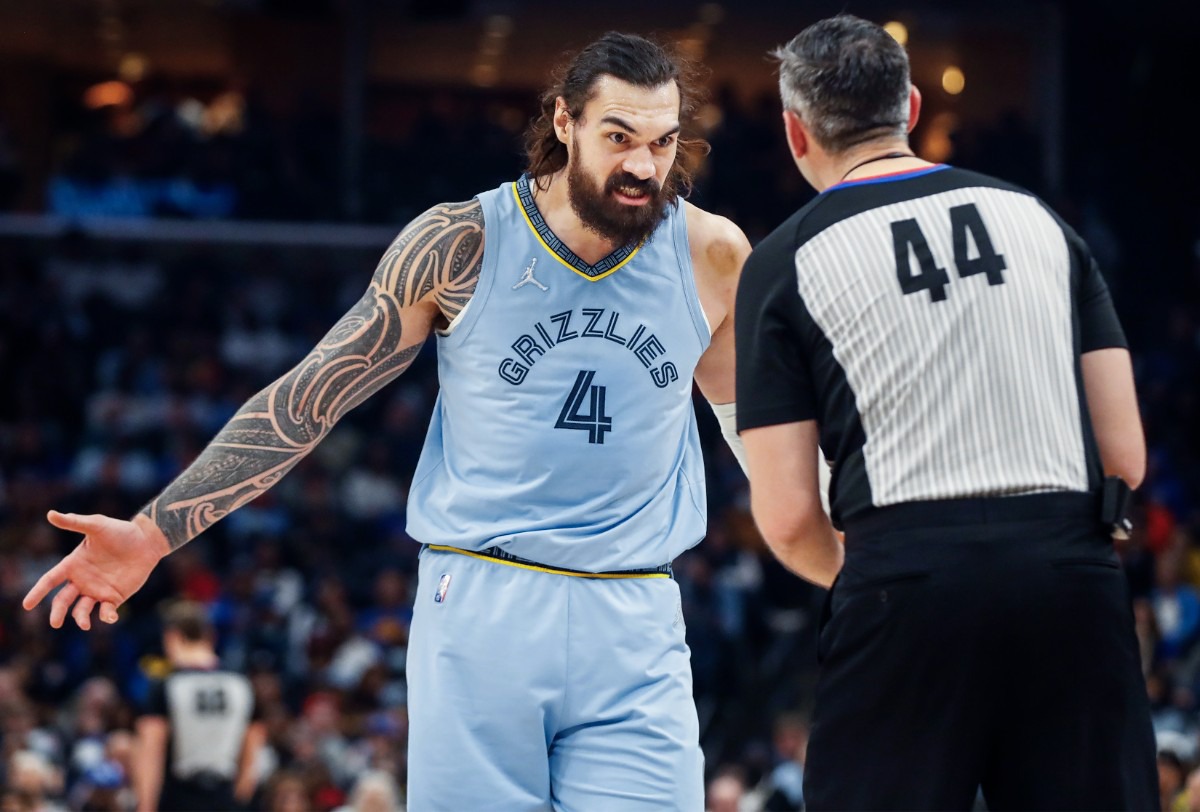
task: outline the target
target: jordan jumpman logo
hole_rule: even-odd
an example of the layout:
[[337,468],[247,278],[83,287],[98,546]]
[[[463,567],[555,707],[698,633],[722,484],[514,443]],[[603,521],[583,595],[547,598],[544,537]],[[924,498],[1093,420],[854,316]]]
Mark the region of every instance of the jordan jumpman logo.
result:
[[536,256],[525,269],[520,279],[512,288],[514,290],[518,289],[528,284],[532,284],[544,292],[549,288],[534,277],[534,269],[537,262]]

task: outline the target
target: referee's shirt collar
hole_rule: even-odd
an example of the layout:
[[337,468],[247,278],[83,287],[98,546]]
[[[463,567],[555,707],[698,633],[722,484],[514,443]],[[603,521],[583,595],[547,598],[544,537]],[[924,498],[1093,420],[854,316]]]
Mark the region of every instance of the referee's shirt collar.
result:
[[914,178],[951,168],[946,164],[937,164],[932,166],[864,177],[840,182],[825,189],[821,194],[827,194],[832,191],[849,187],[886,183]]

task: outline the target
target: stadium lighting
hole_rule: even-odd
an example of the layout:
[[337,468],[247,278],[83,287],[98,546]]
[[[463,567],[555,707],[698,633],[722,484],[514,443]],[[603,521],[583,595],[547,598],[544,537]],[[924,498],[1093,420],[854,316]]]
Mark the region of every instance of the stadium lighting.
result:
[[946,67],[942,75],[942,87],[949,95],[957,95],[963,92],[965,85],[965,77],[962,70],[956,66],[952,65]]
[[893,20],[884,24],[884,29],[890,35],[902,46],[906,46],[908,39],[908,29],[903,23]]

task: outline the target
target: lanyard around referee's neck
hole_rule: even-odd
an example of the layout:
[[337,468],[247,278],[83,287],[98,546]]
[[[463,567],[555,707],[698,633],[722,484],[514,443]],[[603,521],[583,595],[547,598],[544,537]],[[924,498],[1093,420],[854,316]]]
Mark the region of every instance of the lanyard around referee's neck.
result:
[[907,157],[916,157],[914,153],[897,151],[867,159],[855,164],[846,171],[838,182],[844,182],[849,175],[859,168],[871,163],[886,160]]

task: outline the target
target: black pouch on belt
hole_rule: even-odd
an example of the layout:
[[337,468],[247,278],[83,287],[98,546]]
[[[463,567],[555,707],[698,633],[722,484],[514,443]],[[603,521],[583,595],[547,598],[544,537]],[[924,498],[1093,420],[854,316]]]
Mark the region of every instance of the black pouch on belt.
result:
[[1128,539],[1132,528],[1132,523],[1128,516],[1132,498],[1133,491],[1120,477],[1110,476],[1103,481],[1101,500],[1101,521],[1112,529],[1113,538],[1122,540]]

